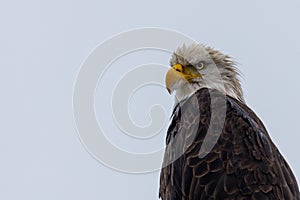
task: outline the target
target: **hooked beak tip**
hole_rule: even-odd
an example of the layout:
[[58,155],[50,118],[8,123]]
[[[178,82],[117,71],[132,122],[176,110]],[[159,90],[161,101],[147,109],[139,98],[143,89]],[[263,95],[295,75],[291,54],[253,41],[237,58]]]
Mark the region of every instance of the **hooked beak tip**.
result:
[[168,88],[166,88],[169,94],[171,94],[173,92]]

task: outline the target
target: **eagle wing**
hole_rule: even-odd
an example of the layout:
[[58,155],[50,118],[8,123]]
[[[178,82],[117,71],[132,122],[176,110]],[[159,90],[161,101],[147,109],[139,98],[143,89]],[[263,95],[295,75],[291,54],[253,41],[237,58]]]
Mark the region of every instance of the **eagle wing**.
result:
[[[166,148],[162,170],[161,170],[159,195],[164,200],[191,199],[189,200],[211,199],[300,199],[298,186],[295,178],[289,166],[272,141],[267,132],[263,124],[251,109],[244,104],[230,97],[225,97],[226,115],[223,128],[212,149],[203,158],[199,155],[202,146],[206,145],[205,140],[209,126],[214,126],[210,121],[212,115],[211,110],[211,104],[214,103],[218,104],[223,95],[219,92],[215,90],[201,89],[196,92],[194,98],[189,98],[174,109],[172,120],[167,133]],[[218,116],[218,112],[222,112],[222,108],[216,110],[216,116]],[[214,139],[213,135],[207,140]]]

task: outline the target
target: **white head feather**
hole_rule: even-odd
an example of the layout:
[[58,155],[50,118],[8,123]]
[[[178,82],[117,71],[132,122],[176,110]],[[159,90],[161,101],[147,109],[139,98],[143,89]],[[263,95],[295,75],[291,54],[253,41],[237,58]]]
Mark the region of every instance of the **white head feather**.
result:
[[244,103],[243,93],[239,79],[239,73],[236,67],[234,62],[230,58],[230,57],[210,47],[207,47],[201,44],[193,44],[188,46],[184,45],[180,47],[174,52],[170,61],[170,65],[180,64],[183,66],[192,65],[197,69],[198,66],[204,65],[203,69],[198,68],[198,72],[203,76],[196,79],[191,82],[183,81],[184,80],[179,81],[174,85],[173,89],[175,92],[177,102],[185,99],[198,90],[202,88],[207,88],[216,89]]

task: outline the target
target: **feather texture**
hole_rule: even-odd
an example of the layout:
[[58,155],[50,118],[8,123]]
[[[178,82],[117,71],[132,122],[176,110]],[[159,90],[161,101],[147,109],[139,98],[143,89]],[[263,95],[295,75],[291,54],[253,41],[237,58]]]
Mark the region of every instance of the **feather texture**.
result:
[[[202,158],[198,157],[210,124],[211,114],[211,103],[218,105],[221,96],[225,96],[218,91],[201,88],[191,97],[176,106],[172,116],[172,120],[167,133],[166,142],[167,146],[164,158],[163,167],[161,171],[159,196],[164,200],[180,200],[187,199],[191,200],[214,199],[300,199],[298,186],[295,178],[289,166],[272,141],[266,129],[263,124],[253,111],[243,103],[229,96],[226,96],[226,116],[223,128],[220,137],[216,138],[210,137],[212,140],[216,139],[216,143],[208,154]],[[212,95],[218,98],[211,98]],[[216,112],[221,112],[221,108]],[[196,133],[190,138],[192,133]]]

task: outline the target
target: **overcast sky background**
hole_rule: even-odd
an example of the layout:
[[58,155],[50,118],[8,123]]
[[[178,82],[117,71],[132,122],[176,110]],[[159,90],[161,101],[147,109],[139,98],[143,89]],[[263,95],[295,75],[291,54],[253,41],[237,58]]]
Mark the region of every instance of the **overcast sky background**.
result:
[[[81,64],[92,49],[109,37],[123,31],[141,27],[158,27],[176,30],[188,35],[198,41],[212,46],[234,57],[243,73],[242,83],[247,103],[263,120],[272,138],[290,164],[299,181],[300,179],[299,139],[300,85],[299,77],[300,33],[300,0],[276,1],[240,1],[236,0],[220,1],[123,1],[119,0],[105,1],[73,1],[69,0],[37,1],[11,1],[0,2],[0,85],[1,97],[0,104],[1,132],[0,149],[0,199],[12,200],[23,199],[37,200],[70,199],[74,200],[125,199],[135,200],[142,199],[150,200],[158,199],[159,172],[137,175],[121,173],[106,167],[98,162],[83,148],[77,135],[73,118],[72,103],[73,86]],[[141,111],[153,103],[161,102],[169,111],[172,105],[172,98],[161,88],[152,87],[147,89],[154,92],[150,95],[141,89],[134,98],[140,110],[132,110],[132,117],[142,124],[147,120]],[[130,55],[114,64],[111,69],[111,75],[118,73],[121,65],[132,66],[136,57],[146,62],[153,60],[168,65],[170,54],[155,52],[143,52]],[[142,152],[150,150],[153,146],[137,144],[136,150]],[[163,144],[164,132],[156,140]],[[107,130],[113,130],[114,124],[107,123]],[[97,113],[103,113],[100,105],[96,105]],[[102,91],[97,91],[96,99],[101,98]],[[126,146],[126,139],[118,145]],[[134,143],[130,143],[129,148],[135,148]]]

